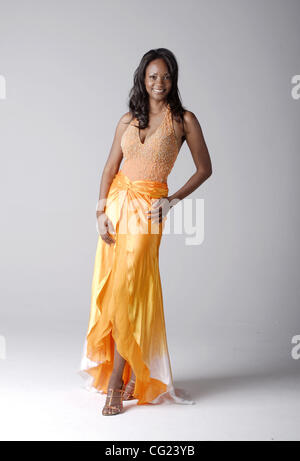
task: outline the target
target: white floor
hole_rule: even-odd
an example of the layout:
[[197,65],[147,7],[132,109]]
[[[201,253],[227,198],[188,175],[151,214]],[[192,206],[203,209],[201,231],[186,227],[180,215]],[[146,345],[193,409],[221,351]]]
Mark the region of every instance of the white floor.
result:
[[78,333],[70,335],[62,330],[50,332],[46,326],[39,335],[7,334],[7,359],[0,361],[1,383],[0,406],[0,440],[300,440],[300,384],[299,362],[287,360],[285,367],[277,365],[283,361],[267,360],[250,361],[252,351],[232,350],[232,354],[220,355],[220,347],[196,346],[187,345],[176,352],[176,343],[169,344],[175,387],[186,389],[196,401],[196,405],[155,405],[137,406],[133,401],[124,403],[125,411],[120,416],[102,417],[101,410],[106,397],[98,393],[91,393],[82,388],[82,378],[75,373],[80,361],[81,346]]

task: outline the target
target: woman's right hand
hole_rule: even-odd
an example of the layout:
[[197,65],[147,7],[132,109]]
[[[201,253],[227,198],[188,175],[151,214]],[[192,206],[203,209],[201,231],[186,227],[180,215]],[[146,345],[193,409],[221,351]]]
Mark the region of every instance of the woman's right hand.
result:
[[115,234],[115,232],[114,227],[111,221],[104,211],[97,218],[97,229],[98,233],[101,237],[104,242],[110,245],[116,241],[111,237],[110,233],[111,234]]

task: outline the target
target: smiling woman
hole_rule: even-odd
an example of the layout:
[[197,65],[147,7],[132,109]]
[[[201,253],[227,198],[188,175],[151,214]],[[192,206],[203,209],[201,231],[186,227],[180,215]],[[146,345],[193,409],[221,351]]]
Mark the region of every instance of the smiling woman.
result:
[[[88,378],[87,387],[108,394],[102,415],[113,415],[122,412],[124,400],[137,399],[137,405],[168,403],[190,404],[195,403],[185,391],[174,387],[167,342],[159,264],[159,249],[167,213],[173,205],[172,199],[182,199],[198,187],[210,174],[209,157],[199,124],[182,106],[178,94],[177,83],[178,71],[176,59],[168,49],[160,48],[146,53],[136,71],[129,104],[130,112],[124,115],[119,122],[112,148],[103,173],[100,190],[100,202],[106,199],[105,206],[101,206],[97,215],[99,235],[93,275],[90,317],[81,366],[82,375]],[[195,147],[192,153],[198,170],[184,187],[170,197],[167,179],[174,165],[182,143],[182,139],[187,139],[190,145]],[[183,126],[175,130],[173,117],[181,118]],[[138,224],[133,231],[127,227],[132,220]],[[118,171],[121,159],[125,159],[122,168]],[[162,206],[162,200],[167,201],[168,206]]]

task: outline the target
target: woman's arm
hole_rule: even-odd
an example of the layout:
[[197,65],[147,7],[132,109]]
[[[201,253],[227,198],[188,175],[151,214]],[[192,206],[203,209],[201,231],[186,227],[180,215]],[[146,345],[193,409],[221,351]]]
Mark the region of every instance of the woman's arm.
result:
[[103,170],[101,178],[100,187],[99,198],[97,206],[96,214],[97,218],[101,213],[105,212],[106,201],[110,186],[115,175],[118,171],[123,157],[121,146],[121,138],[128,125],[124,122],[128,122],[131,118],[131,114],[128,112],[120,118],[120,119],[117,125],[111,149]]
[[[189,195],[201,185],[212,173],[212,166],[210,157],[202,131],[202,130],[197,118],[192,111],[186,111],[184,115],[185,137],[193,158],[196,167],[196,171],[186,183],[175,193],[167,198],[171,202],[174,200],[173,204],[183,199]],[[174,206],[170,202],[171,207]]]
[[96,225],[99,234],[104,242],[110,245],[116,242],[115,241],[110,234],[115,234],[115,230],[113,224],[109,218],[105,213],[106,203],[109,189],[114,177],[118,170],[123,157],[121,146],[121,138],[128,125],[124,122],[128,121],[131,117],[129,112],[122,116],[117,125],[111,149],[103,170],[101,178],[99,197],[96,208],[96,216],[97,220]]

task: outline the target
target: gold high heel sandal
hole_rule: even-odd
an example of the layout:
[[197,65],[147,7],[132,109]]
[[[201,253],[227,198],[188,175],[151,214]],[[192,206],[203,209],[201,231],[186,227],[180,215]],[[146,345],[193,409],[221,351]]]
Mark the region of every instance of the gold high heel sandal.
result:
[[130,379],[130,380],[127,384],[124,391],[123,396],[123,400],[132,400],[136,398],[133,395],[134,390],[135,386],[135,378],[134,380]]
[[[123,410],[123,402],[124,384],[123,384],[121,389],[119,389],[109,388],[107,392],[107,396],[105,404],[102,411],[102,415],[108,416],[109,415],[115,415],[121,413]],[[119,398],[119,402],[112,405],[112,400],[117,398],[118,400]]]

